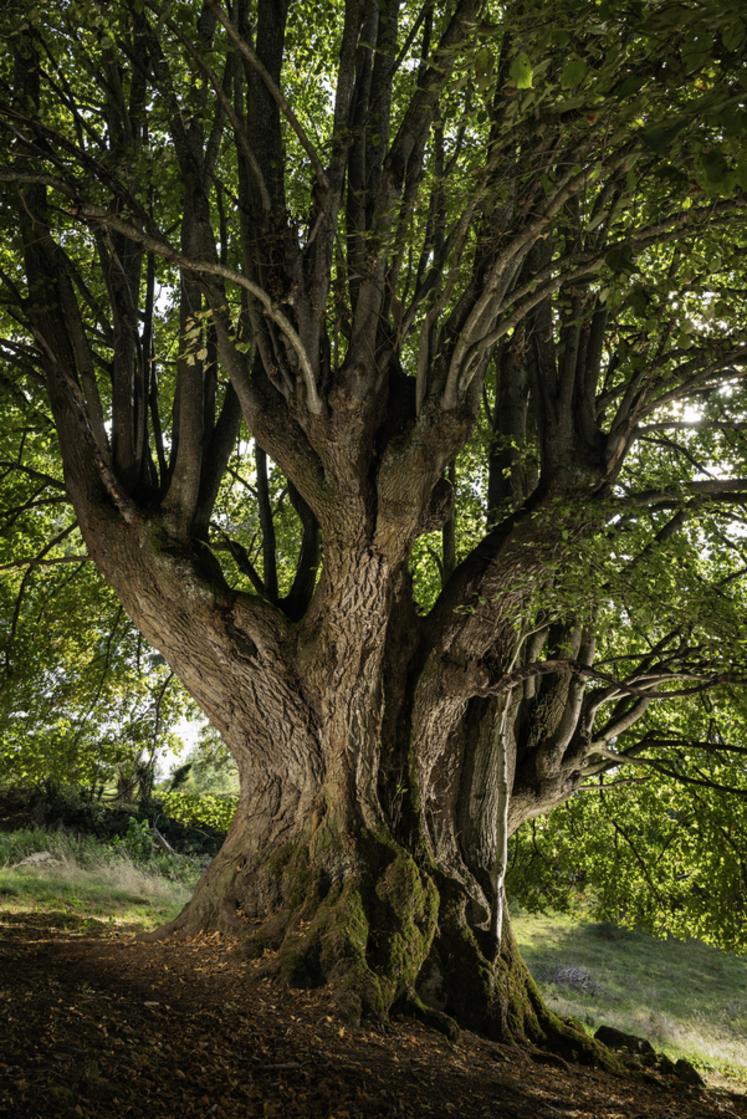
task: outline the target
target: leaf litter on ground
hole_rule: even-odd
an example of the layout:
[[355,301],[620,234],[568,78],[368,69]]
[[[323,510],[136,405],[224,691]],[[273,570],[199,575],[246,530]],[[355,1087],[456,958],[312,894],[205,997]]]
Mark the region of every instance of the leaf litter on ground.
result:
[[102,924],[83,927],[73,914],[0,911],[0,1007],[4,1021],[0,1054],[0,1115],[5,1119],[95,1119],[116,1114],[119,1119],[234,1119],[257,1116],[270,1119],[399,1119],[458,1116],[467,1119],[729,1119],[747,1118],[747,1097],[722,1092],[690,1090],[652,1075],[615,1077],[592,1069],[573,1067],[535,1051],[512,1049],[463,1032],[456,1044],[407,1018],[395,1021],[386,1030],[340,1022],[326,990],[288,989],[261,975],[261,963],[244,960],[218,939],[147,942]]

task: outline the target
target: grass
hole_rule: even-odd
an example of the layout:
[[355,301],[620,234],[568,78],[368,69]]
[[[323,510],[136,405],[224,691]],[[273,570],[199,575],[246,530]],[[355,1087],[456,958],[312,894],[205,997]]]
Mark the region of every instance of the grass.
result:
[[747,1089],[747,960],[693,941],[660,940],[606,923],[584,923],[562,915],[519,915],[512,922],[523,955],[551,1007],[564,1016],[575,1017],[592,1030],[603,1023],[647,1039],[674,1059],[684,1057],[697,1065],[711,1084]]
[[[138,862],[122,847],[116,848],[89,837],[76,837],[63,831],[27,830],[0,834],[0,906],[10,912],[50,910],[97,924],[103,921],[113,925],[151,929],[174,917],[187,901],[199,871],[198,863],[188,857],[157,854]],[[15,866],[34,852],[48,852],[54,860],[36,865]]]

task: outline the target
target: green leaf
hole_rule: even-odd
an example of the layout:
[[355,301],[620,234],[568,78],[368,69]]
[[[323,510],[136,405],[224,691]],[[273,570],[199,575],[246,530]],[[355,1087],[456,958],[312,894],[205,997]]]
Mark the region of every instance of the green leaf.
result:
[[747,135],[747,112],[743,109],[736,109],[730,105],[721,112],[718,117],[718,123],[723,130],[725,136],[732,138]]
[[713,39],[710,33],[698,32],[682,52],[682,60],[687,73],[692,73],[710,64],[713,60]]
[[571,89],[580,85],[586,76],[588,70],[588,66],[584,59],[574,56],[570,56],[565,63],[561,75],[561,86],[565,89]]
[[737,165],[735,173],[735,180],[740,189],[747,191],[747,157],[743,157]]
[[631,96],[639,92],[648,79],[648,75],[635,73],[627,75],[613,90],[615,96],[623,99]]
[[746,32],[744,23],[740,19],[736,18],[733,22],[727,25],[721,32],[721,39],[725,48],[730,51],[737,51],[741,47],[745,40]]
[[526,52],[521,51],[514,57],[510,65],[509,72],[509,78],[512,84],[518,89],[529,89],[533,87],[533,70],[531,62]]
[[676,137],[688,126],[689,117],[682,115],[661,122],[643,129],[640,134],[644,143],[655,151],[661,153],[668,151]]
[[699,161],[702,168],[709,183],[713,185],[719,185],[724,183],[729,172],[729,166],[722,152],[719,149],[714,148],[705,150],[701,153]]
[[632,290],[629,297],[629,301],[632,308],[638,317],[643,317],[648,313],[650,304],[650,298],[646,289],[643,285],[637,284]]
[[482,46],[477,52],[475,58],[475,80],[478,88],[484,91],[488,90],[491,86],[494,69],[494,59],[492,51],[486,46]]
[[637,270],[630,245],[621,245],[612,247],[605,256],[605,261],[610,269],[615,273],[622,274],[632,274]]
[[568,31],[560,27],[554,27],[550,33],[550,42],[562,48],[570,44],[571,37]]

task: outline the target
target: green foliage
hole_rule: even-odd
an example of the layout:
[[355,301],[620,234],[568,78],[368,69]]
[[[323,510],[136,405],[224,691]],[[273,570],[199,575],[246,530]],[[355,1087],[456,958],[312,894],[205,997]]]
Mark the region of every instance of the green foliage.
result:
[[154,849],[152,829],[146,820],[138,820],[134,817],[130,817],[124,836],[116,837],[112,840],[112,848],[127,855],[136,862],[146,862],[152,854]]
[[533,71],[530,59],[526,52],[519,52],[512,61],[509,71],[509,77],[518,90],[531,89],[533,85]]
[[[198,796],[209,794],[217,796],[229,795],[235,797],[240,789],[236,763],[217,732],[209,724],[205,724],[200,730],[197,742],[183,758],[183,763],[168,780],[163,782],[163,788],[170,792],[179,790]],[[179,774],[178,781],[173,780]]]
[[513,838],[507,890],[530,911],[556,910],[582,914],[660,936],[690,937],[737,952],[747,952],[747,788],[743,766],[691,757],[689,765],[665,756],[660,768],[638,778],[624,777],[625,769],[600,780],[595,791],[581,792],[546,817],[530,821]]
[[205,826],[219,832],[226,832],[230,826],[236,811],[237,797],[227,794],[221,795],[192,793],[179,790],[179,791],[159,793],[159,799],[166,813],[176,821],[189,826]]
[[[0,689],[0,774],[11,774],[17,782],[53,781],[98,788],[123,774],[133,776],[137,767],[153,767],[158,754],[176,745],[170,729],[186,705],[184,696],[171,682],[171,673],[161,658],[147,647],[128,621],[112,590],[104,584],[89,561],[65,498],[57,452],[47,423],[37,431],[29,430],[22,406],[7,397],[2,400],[4,421],[0,433],[0,460],[21,467],[4,471],[0,508],[0,606],[3,685]],[[34,408],[47,409],[42,397],[32,393]],[[44,564],[34,562],[42,552]]]
[[[0,786],[0,829],[15,829],[30,826],[44,828],[48,833],[68,837],[76,836],[84,845],[89,836],[94,844],[106,844],[142,865],[158,865],[164,872],[182,878],[182,860],[198,859],[204,862],[217,852],[235,807],[235,801],[230,798],[215,798],[217,805],[208,804],[204,811],[200,811],[200,795],[187,794],[183,820],[173,817],[160,797],[136,808],[111,805],[89,799],[73,788],[48,784],[41,788]],[[154,826],[176,853],[169,852],[156,842]],[[172,797],[180,804],[180,794],[174,793]]]

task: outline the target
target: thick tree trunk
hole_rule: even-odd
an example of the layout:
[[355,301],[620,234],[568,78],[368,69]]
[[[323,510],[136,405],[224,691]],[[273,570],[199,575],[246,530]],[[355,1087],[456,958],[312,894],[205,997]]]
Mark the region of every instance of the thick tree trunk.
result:
[[496,906],[501,904],[500,856],[509,816],[506,797],[515,769],[514,700],[465,700],[451,693],[432,653],[425,653],[405,574],[371,548],[327,550],[325,573],[309,615],[297,626],[283,623],[276,610],[201,581],[199,562],[184,557],[146,527],[110,538],[106,553],[96,556],[146,637],[163,653],[225,739],[240,768],[241,796],[236,818],[223,847],[199,883],[191,902],[166,931],[181,936],[216,930],[240,942],[247,952],[260,955],[290,984],[328,984],[345,1015],[383,1017],[394,1008],[407,1008],[448,1029],[457,1023],[505,1040],[530,1040],[581,1052],[584,1040],[548,1012],[521,961],[507,919],[495,938]]
[[335,821],[335,807],[299,822],[298,835],[259,851],[251,817],[242,802],[227,841],[201,881],[191,902],[166,932],[185,936],[220,930],[251,956],[263,956],[268,970],[293,985],[308,987],[328,985],[341,1013],[355,1021],[364,1016],[382,1020],[394,1009],[412,1012],[450,1033],[459,1025],[504,1041],[528,1041],[582,1054],[585,1041],[548,1011],[521,959],[506,917],[498,953],[489,929],[475,929],[470,920],[471,900],[464,887],[388,832],[340,831]]
[[313,812],[298,814],[295,831],[259,839],[253,805],[245,794],[225,844],[206,872],[187,908],[164,932],[187,936],[218,931],[252,957],[263,957],[268,972],[291,984],[305,987],[328,986],[342,1016],[358,1022],[363,1016],[381,1021],[392,1011],[408,1011],[450,1034],[460,1025],[501,1041],[528,1042],[555,1048],[569,1055],[600,1057],[582,1036],[549,1012],[521,959],[506,916],[498,949],[489,924],[483,928],[474,926],[475,900],[466,885],[424,852],[422,844],[396,837],[385,823],[375,830],[368,829],[359,810],[357,826],[350,823],[356,809],[320,790]]

